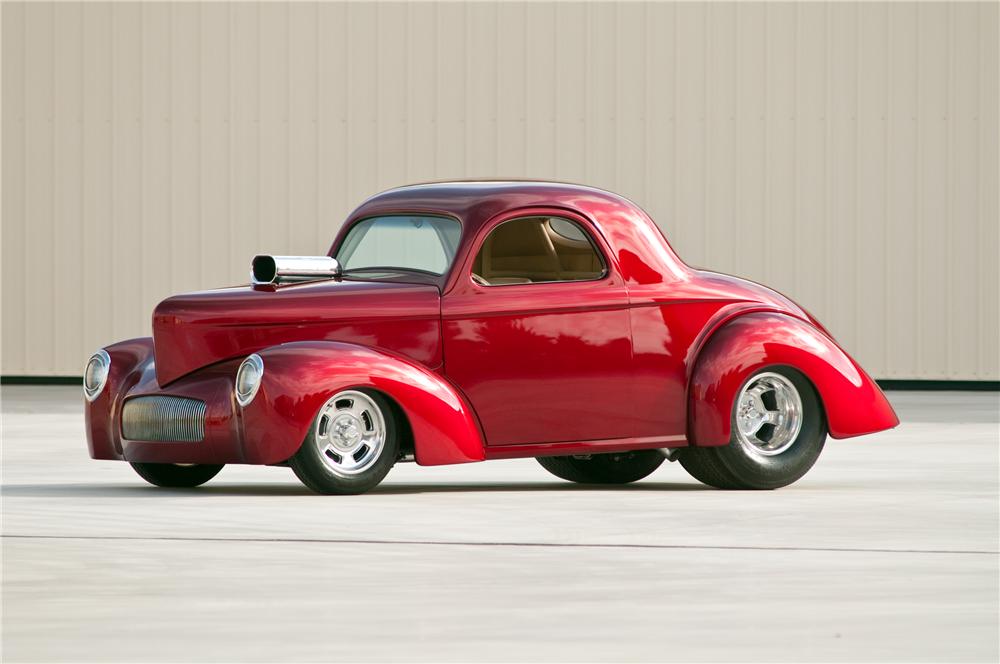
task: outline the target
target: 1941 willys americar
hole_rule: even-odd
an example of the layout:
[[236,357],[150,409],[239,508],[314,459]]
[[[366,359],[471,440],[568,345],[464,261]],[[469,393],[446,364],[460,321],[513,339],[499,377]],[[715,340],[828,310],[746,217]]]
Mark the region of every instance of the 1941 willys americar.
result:
[[697,480],[724,489],[771,489],[793,483],[815,463],[827,436],[845,438],[895,427],[899,420],[879,388],[806,311],[775,291],[743,279],[691,268],[678,258],[650,217],[618,195],[589,187],[543,182],[497,181],[436,183],[398,188],[371,197],[348,217],[326,257],[254,257],[251,285],[172,296],[154,309],[152,337],[124,341],[99,350],[87,364],[84,386],[90,456],[127,461],[151,484],[176,487],[200,485],[231,463],[288,465],[309,488],[322,493],[360,493],[377,485],[398,460],[435,465],[535,456],[544,468],[567,481],[622,484],[646,477],[667,458],[678,460]]

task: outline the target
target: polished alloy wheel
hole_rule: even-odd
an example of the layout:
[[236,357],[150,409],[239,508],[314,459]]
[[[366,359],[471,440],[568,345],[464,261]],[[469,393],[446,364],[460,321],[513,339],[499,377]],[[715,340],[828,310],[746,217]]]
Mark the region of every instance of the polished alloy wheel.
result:
[[778,455],[789,449],[795,442],[802,426],[803,414],[802,401],[798,391],[791,381],[782,374],[767,372],[756,375],[744,387],[737,398],[736,422],[737,440],[752,453],[768,456]]
[[387,428],[382,411],[372,398],[360,391],[348,390],[334,395],[322,408],[314,426],[313,438],[324,463],[334,475],[353,476],[364,472],[376,463],[385,445]]

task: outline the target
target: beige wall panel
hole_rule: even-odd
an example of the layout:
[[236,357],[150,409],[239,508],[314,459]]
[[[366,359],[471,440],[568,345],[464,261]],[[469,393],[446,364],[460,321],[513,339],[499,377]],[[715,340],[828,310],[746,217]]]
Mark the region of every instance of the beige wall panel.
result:
[[[826,204],[825,158],[827,146],[826,127],[827,86],[828,8],[822,4],[802,4],[797,7],[796,22],[795,59],[797,63],[794,82],[796,93],[794,148],[795,180],[792,194],[794,202],[793,214],[796,243],[793,259],[797,296],[803,305],[812,311],[825,310],[824,267],[828,253],[824,232],[829,220]],[[718,242],[726,245],[724,234]],[[734,218],[738,218],[738,211],[734,211]]]
[[170,230],[170,288],[173,292],[194,290],[206,282],[202,270],[202,257],[207,251],[206,247],[191,248],[191,238],[200,238],[200,228],[213,220],[200,218],[202,180],[205,175],[201,161],[200,132],[202,63],[206,60],[201,51],[202,14],[199,5],[192,3],[177,3],[170,5],[169,89],[170,95],[168,110],[170,185],[169,207],[171,219]]
[[[22,270],[29,265],[43,265],[52,258],[58,237],[55,231],[55,101],[54,78],[55,63],[54,34],[54,9],[52,5],[30,4],[26,6],[25,25],[25,159],[25,243]],[[23,318],[25,326],[25,357],[21,360],[43,372],[54,371],[56,296],[55,274],[53,270],[33,270],[23,312],[12,312],[13,316]],[[60,296],[65,285],[60,283]]]
[[918,210],[917,225],[918,245],[915,259],[919,267],[916,284],[920,294],[918,300],[919,312],[914,330],[918,346],[918,359],[934,357],[938,371],[947,376],[949,369],[949,322],[947,318],[949,299],[957,294],[947,292],[956,260],[948,252],[950,227],[949,220],[949,175],[950,153],[948,124],[951,46],[950,32],[951,12],[948,4],[928,4],[918,6],[918,39],[921,47],[916,59],[919,72],[917,109],[918,125]]
[[[142,93],[138,124],[141,140],[137,157],[140,161],[138,191],[121,194],[136,193],[141,209],[139,221],[141,243],[137,248],[121,247],[125,251],[134,251],[140,259],[137,268],[142,273],[140,301],[155,302],[168,296],[173,290],[173,226],[180,221],[173,213],[173,198],[172,137],[176,133],[172,113],[172,86],[171,63],[173,51],[171,21],[172,7],[161,2],[140,6],[141,25],[137,43],[139,48],[137,81]],[[196,265],[198,249],[191,243],[186,246],[182,259],[188,259],[190,267]],[[187,163],[184,167],[193,168],[194,164]]]
[[[75,5],[54,13],[54,89],[58,91],[53,108],[52,125],[54,134],[52,183],[54,235],[51,253],[54,259],[53,272],[54,283],[60,294],[58,315],[79,322],[83,315],[83,284],[79,276],[79,251],[83,239],[82,198],[83,171],[82,162],[83,155],[82,108],[83,93],[82,48],[82,5]],[[63,338],[53,335],[53,367],[70,366],[79,362],[80,355],[90,352],[84,349],[81,337]]]
[[951,12],[950,103],[948,115],[950,155],[949,172],[949,219],[954,221],[948,230],[949,245],[947,251],[949,255],[962,258],[953,263],[948,285],[949,305],[946,310],[949,325],[948,334],[949,344],[948,373],[970,375],[977,370],[979,363],[978,344],[962,343],[963,329],[976,321],[978,281],[983,271],[977,251],[979,218],[978,213],[979,128],[978,124],[980,83],[979,78],[979,61],[980,47],[977,38],[980,9],[972,3],[952,5]]
[[892,340],[887,345],[885,358],[886,378],[900,377],[900,369],[919,366],[915,328],[917,324],[919,291],[915,286],[920,268],[915,258],[918,245],[916,227],[918,216],[917,184],[918,180],[917,156],[919,136],[916,111],[919,86],[919,75],[915,63],[921,46],[918,37],[918,11],[916,5],[908,5],[894,13],[889,28],[889,70],[887,142],[888,146],[887,220],[886,235],[890,240],[885,263],[886,284],[885,337]]
[[[231,236],[237,229],[230,211],[230,193],[232,173],[230,168],[231,106],[231,60],[232,34],[230,22],[230,6],[220,3],[207,3],[198,6],[201,13],[199,87],[199,101],[198,120],[200,179],[199,183],[200,205],[198,209],[200,249],[200,278],[202,284],[225,283],[235,272],[231,263]],[[240,260],[237,265],[246,265]]]
[[295,220],[290,227],[289,248],[296,254],[308,254],[322,251],[316,240],[319,225],[318,134],[317,101],[318,85],[318,7],[314,4],[296,3],[289,6],[288,29],[290,37],[288,83],[289,88],[288,115],[289,120],[288,219]]
[[[829,119],[826,167],[829,193],[827,219],[824,230],[826,250],[825,273],[825,314],[824,323],[845,347],[854,350],[858,345],[859,336],[857,306],[858,295],[863,289],[856,260],[859,231],[858,224],[858,124],[857,120],[859,59],[858,6],[852,4],[831,7],[828,28],[829,35],[828,102]],[[770,163],[765,170],[770,173]]]
[[[81,59],[85,75],[83,106],[82,218],[83,224],[80,253],[72,265],[78,272],[83,291],[83,315],[72,333],[61,335],[68,345],[74,337],[85,354],[91,354],[94,342],[100,338],[114,338],[112,303],[115,263],[107,254],[112,245],[113,175],[111,167],[113,144],[113,82],[111,20],[111,5],[103,4],[83,11],[83,47]],[[58,367],[58,373],[72,373],[70,364]],[[6,239],[9,226],[5,215],[3,233]],[[6,181],[9,172],[4,169],[4,197],[6,201]],[[66,323],[63,318],[53,324]]]
[[1000,3],[984,3],[979,5],[980,16],[978,40],[979,50],[980,93],[977,118],[980,133],[978,167],[978,225],[976,233],[979,243],[977,256],[981,272],[977,275],[978,301],[976,322],[969,322],[969,327],[974,330],[975,342],[968,338],[965,343],[975,343],[979,349],[978,367],[973,376],[979,378],[996,378],[1000,364],[1000,295],[997,288],[1000,281],[1000,261],[997,257],[1000,251],[1000,193],[997,186],[1000,179],[1000,123],[998,116],[998,100],[1000,96],[1000,46],[998,36],[1000,21]]
[[[145,262],[164,248],[152,243],[157,239],[145,237],[150,221],[144,214],[143,198],[161,196],[164,184],[162,180],[151,181],[155,190],[143,192],[145,172],[156,168],[159,155],[148,153],[145,149],[158,135],[154,120],[144,116],[143,53],[144,13],[148,8],[138,4],[113,4],[111,10],[111,104],[112,146],[109,164],[95,164],[95,168],[108,168],[111,172],[111,214],[109,219],[111,243],[105,249],[105,259],[112,263],[111,278],[103,287],[107,303],[107,314],[112,320],[112,333],[115,340],[149,333],[150,308],[155,302],[155,293],[144,299],[148,283],[163,278]],[[31,373],[36,364],[30,362],[25,365],[26,372]],[[47,321],[49,326],[57,326],[57,321]]]
[[259,65],[260,6],[249,3],[234,3],[229,5],[230,17],[230,147],[229,171],[230,175],[230,233],[229,238],[230,278],[245,279],[246,257],[257,253],[263,249],[260,227],[264,222],[261,217],[259,188],[260,184],[260,88]]
[[623,193],[648,209],[685,261],[771,284],[810,308],[874,375],[887,378],[998,379],[998,3],[613,3],[609,2],[98,4],[3,3],[2,373],[9,375],[75,375],[89,351],[114,340],[148,334],[152,306],[171,292],[243,282],[253,253],[324,252],[345,215],[372,192],[408,182],[451,177],[527,176],[584,182]]
[[[348,109],[352,102],[346,93],[348,76],[348,42],[347,7],[342,4],[323,4],[318,7],[321,38],[318,43],[319,60],[318,121],[319,136],[318,143],[319,150],[318,161],[320,192],[319,224],[315,247],[329,249],[334,229],[356,202],[348,200]],[[406,141],[411,139],[413,131],[407,128]],[[397,155],[401,160],[406,157]]]
[[[2,355],[4,371],[9,367],[23,367],[27,356],[26,293],[23,281],[24,260],[28,222],[26,215],[26,127],[25,108],[26,44],[26,7],[22,4],[2,6],[2,84],[0,91],[3,100],[2,119],[2,225],[2,264],[0,268],[2,307]],[[44,368],[40,367],[36,371],[44,374]]]
[[[736,275],[762,275],[765,263],[764,253],[767,240],[762,231],[766,212],[767,172],[766,149],[766,126],[767,108],[765,91],[767,85],[766,52],[763,39],[750,38],[754,35],[763,35],[766,23],[766,6],[759,4],[737,4],[736,68],[736,112],[735,163],[737,167],[736,180],[736,203],[739,216],[734,224],[732,237],[737,250],[730,269]],[[676,218],[676,207],[670,216]]]
[[852,349],[860,355],[868,357],[885,357],[886,339],[883,330],[886,308],[885,287],[872,289],[871,284],[885,284],[886,224],[887,158],[886,139],[888,75],[887,20],[888,4],[862,4],[859,9],[857,104],[857,144],[856,243],[853,254],[858,279],[855,297],[857,339]]

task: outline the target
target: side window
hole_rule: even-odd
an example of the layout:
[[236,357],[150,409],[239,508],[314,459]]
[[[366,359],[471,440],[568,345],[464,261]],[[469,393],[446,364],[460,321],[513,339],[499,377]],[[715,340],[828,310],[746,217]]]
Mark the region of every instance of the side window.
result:
[[603,260],[586,231],[575,222],[559,217],[525,217],[504,222],[495,228],[485,240],[473,264],[473,280],[482,285],[503,285],[548,282],[597,280],[607,272]]

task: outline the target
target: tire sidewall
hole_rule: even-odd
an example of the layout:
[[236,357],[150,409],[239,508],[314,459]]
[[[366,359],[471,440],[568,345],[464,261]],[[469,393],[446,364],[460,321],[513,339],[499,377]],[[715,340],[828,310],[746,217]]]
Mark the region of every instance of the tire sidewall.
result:
[[[730,413],[731,437],[729,445],[719,449],[719,457],[726,469],[742,482],[755,488],[777,488],[790,484],[804,475],[815,463],[824,446],[826,435],[825,416],[817,393],[811,382],[798,370],[781,364],[758,368],[742,383],[734,398]],[[785,451],[777,455],[769,456],[754,453],[738,440],[736,416],[739,397],[745,387],[759,375],[767,372],[777,373],[790,380],[798,392],[802,402],[803,422],[795,442]]]

